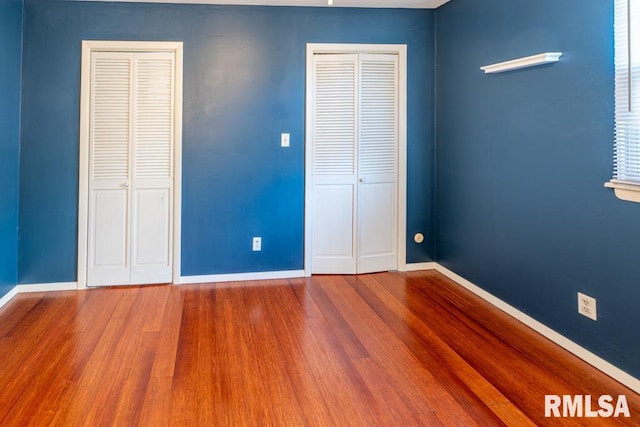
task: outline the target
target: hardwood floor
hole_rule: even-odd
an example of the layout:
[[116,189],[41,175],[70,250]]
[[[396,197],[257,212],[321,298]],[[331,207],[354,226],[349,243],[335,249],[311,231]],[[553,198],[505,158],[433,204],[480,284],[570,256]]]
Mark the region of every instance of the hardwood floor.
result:
[[[353,276],[316,276],[312,278],[245,283],[134,287],[19,295],[0,310],[0,426],[51,425],[69,426],[134,425],[157,426],[405,426],[640,425],[640,400],[639,396],[434,271]],[[565,395],[625,395],[632,418],[544,418],[545,394]]]

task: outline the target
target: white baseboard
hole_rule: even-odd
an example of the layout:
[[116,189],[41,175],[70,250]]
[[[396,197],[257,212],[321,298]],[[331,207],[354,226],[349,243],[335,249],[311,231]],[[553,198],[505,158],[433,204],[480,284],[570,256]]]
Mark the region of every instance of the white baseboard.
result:
[[10,291],[0,298],[0,307],[4,306],[6,304],[18,293],[17,288],[18,287],[13,287]]
[[475,294],[552,341],[634,391],[640,394],[640,379],[636,378],[598,356],[514,307],[453,272],[437,263],[436,270]]
[[17,285],[15,288],[18,293],[47,292],[54,291],[78,290],[77,282],[57,282],[55,283],[26,284]]
[[39,292],[61,291],[68,290],[77,290],[77,282],[58,282],[54,283],[26,284],[17,285],[6,294],[0,298],[0,307],[2,307],[18,294],[22,293]]
[[406,264],[406,268],[405,271],[413,271],[428,270],[432,270],[437,269],[438,264],[435,262],[423,262],[421,263],[410,263]]
[[245,273],[223,274],[205,275],[183,276],[180,279],[180,284],[212,283],[223,282],[249,281],[260,280],[284,279],[305,277],[305,270],[291,270],[289,271],[281,271],[259,272]]

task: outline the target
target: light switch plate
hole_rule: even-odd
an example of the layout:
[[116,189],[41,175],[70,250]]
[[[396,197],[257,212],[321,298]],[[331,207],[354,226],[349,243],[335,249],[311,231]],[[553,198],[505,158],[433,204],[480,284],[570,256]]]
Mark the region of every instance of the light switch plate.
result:
[[261,251],[261,237],[253,237],[252,248],[253,251]]
[[290,145],[290,134],[288,133],[282,133],[281,136],[281,147],[289,147]]

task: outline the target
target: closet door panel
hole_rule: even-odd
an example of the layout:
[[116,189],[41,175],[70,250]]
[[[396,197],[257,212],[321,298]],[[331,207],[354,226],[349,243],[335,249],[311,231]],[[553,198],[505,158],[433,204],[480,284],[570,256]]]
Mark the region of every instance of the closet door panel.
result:
[[359,70],[360,75],[359,120],[359,163],[357,232],[358,238],[358,273],[394,270],[397,268],[397,234],[398,128],[398,60],[397,55],[361,54]]
[[129,280],[130,262],[129,219],[131,162],[131,114],[133,55],[125,52],[98,52],[92,54],[91,85],[92,89],[90,123],[89,206],[89,231],[87,285],[126,284]]
[[173,181],[174,113],[174,62],[173,55],[168,53],[136,53],[134,65],[135,85],[133,104],[134,129],[133,172],[132,255],[131,283],[166,283],[172,281],[172,229]]
[[312,194],[315,218],[315,228],[312,247],[312,273],[356,273],[356,249],[354,220],[357,209],[356,188],[357,174],[357,118],[356,114],[357,80],[357,55],[319,55],[314,58],[314,70],[313,77],[315,81],[313,124],[312,160],[314,187]]

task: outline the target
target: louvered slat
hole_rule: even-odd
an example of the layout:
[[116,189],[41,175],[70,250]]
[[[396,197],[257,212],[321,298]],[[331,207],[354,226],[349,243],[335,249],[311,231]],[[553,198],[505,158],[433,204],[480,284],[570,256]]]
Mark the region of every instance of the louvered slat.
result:
[[369,174],[395,173],[396,167],[398,113],[397,108],[397,59],[394,55],[386,59],[361,59],[361,91],[360,114],[360,173],[364,175]]
[[127,179],[129,166],[130,112],[130,97],[131,83],[130,78],[131,58],[122,58],[98,57],[93,62],[93,105],[92,136],[93,142],[91,163],[92,179]]
[[355,92],[356,66],[355,59],[328,62],[316,61],[315,70],[316,87],[315,100],[313,171],[315,175],[353,175],[355,171]]
[[171,168],[173,128],[172,111],[173,69],[172,60],[167,58],[143,57],[136,60],[135,139],[135,172],[136,178],[171,178]]

